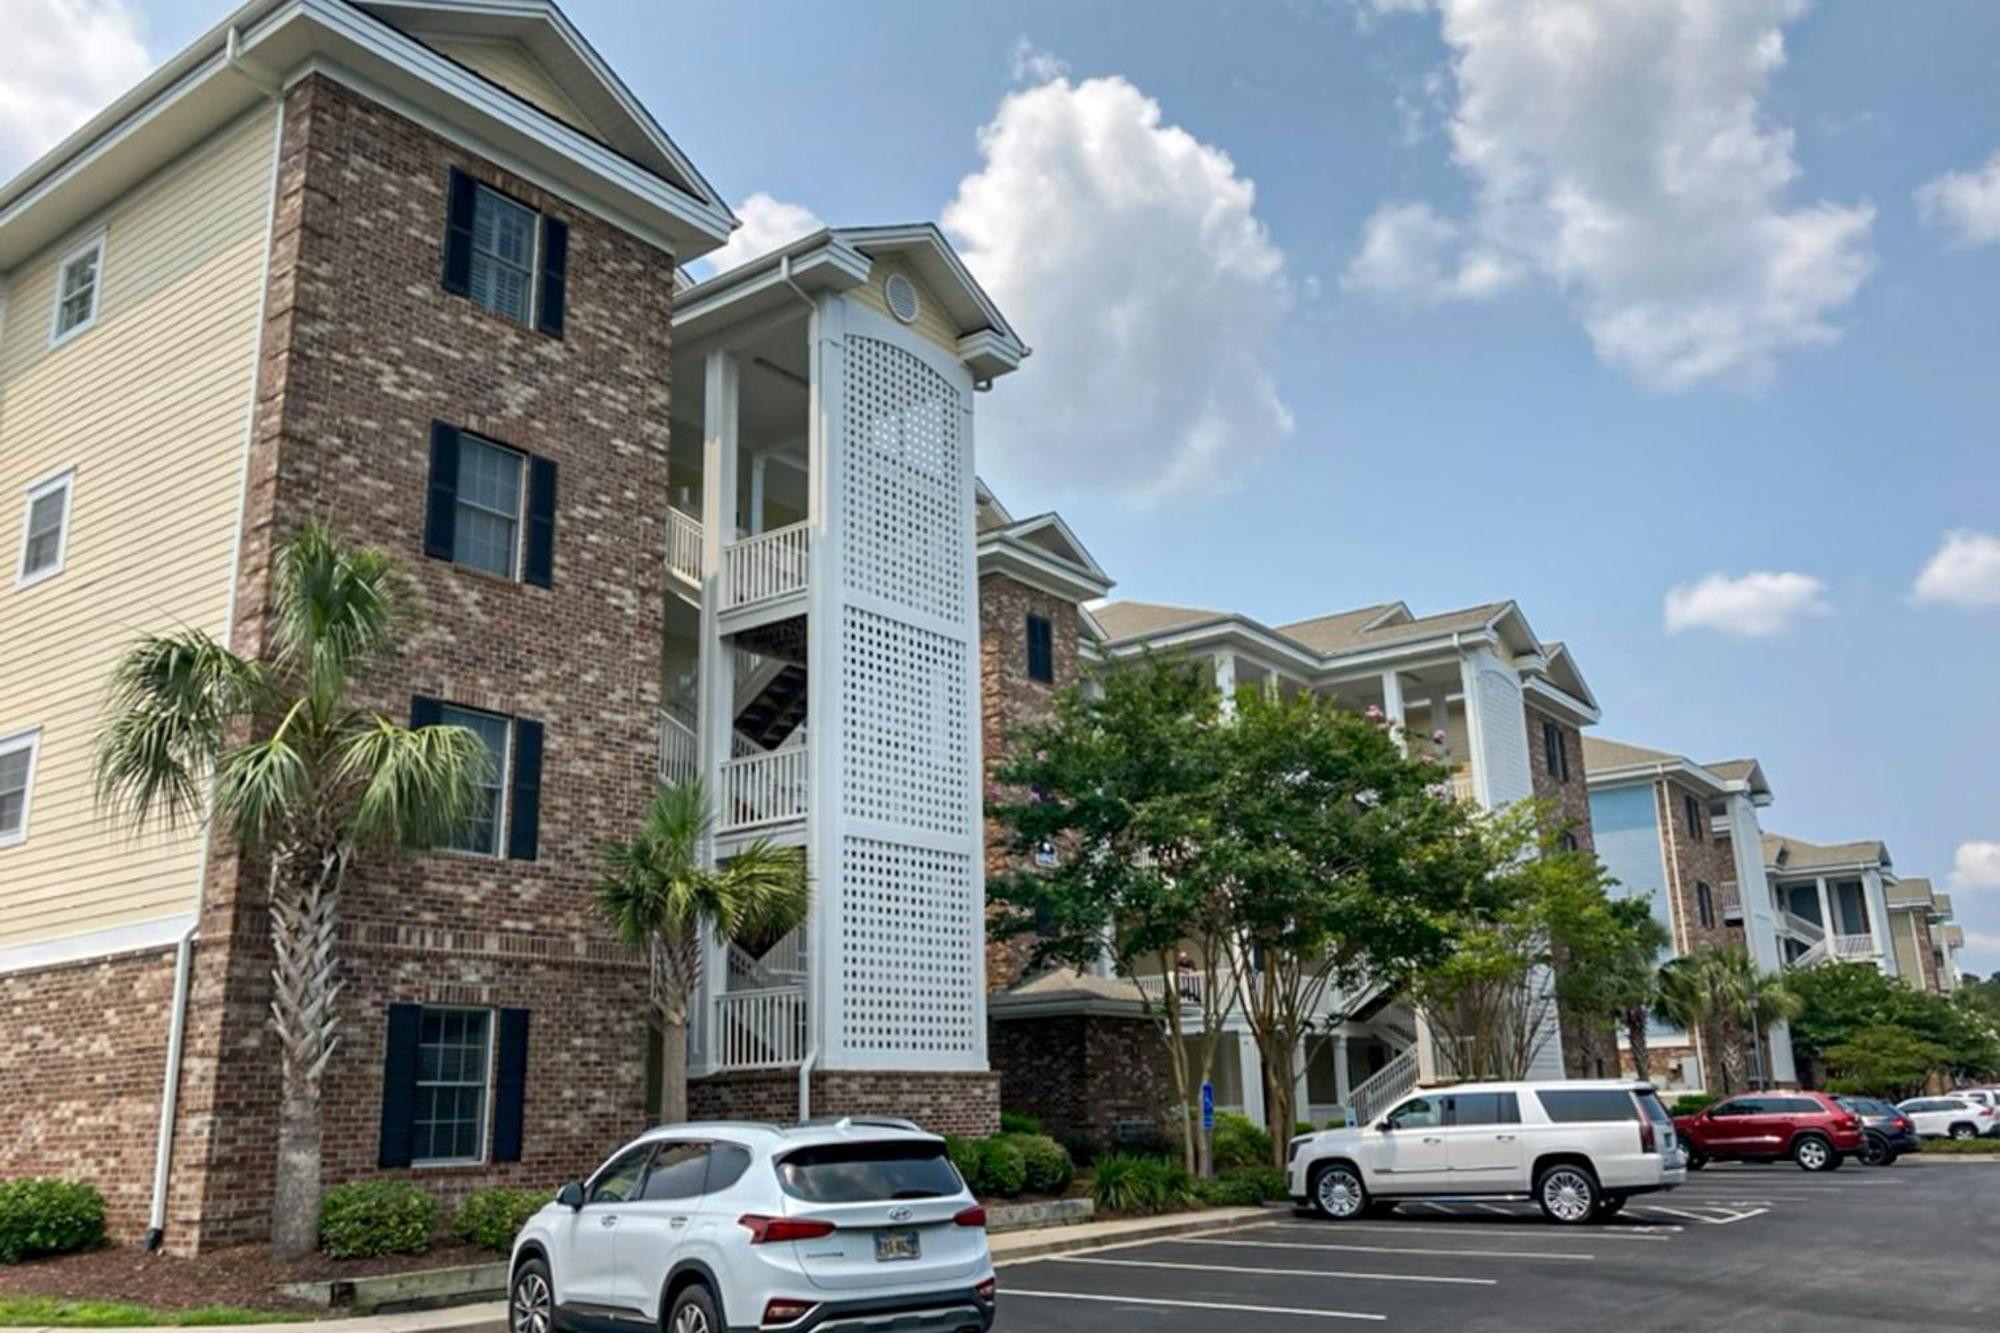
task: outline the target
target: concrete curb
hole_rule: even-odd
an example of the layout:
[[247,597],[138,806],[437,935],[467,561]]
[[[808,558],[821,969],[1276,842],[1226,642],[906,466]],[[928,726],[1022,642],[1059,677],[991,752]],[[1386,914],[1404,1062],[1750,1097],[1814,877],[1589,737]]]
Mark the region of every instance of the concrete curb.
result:
[[505,1298],[509,1277],[509,1261],[502,1259],[482,1264],[288,1284],[281,1288],[286,1295],[331,1309],[345,1309],[358,1316],[382,1311],[409,1312]]
[[1220,1208],[1155,1217],[1092,1222],[995,1236],[989,1241],[995,1265],[1000,1266],[1081,1250],[1119,1244],[1137,1243],[1242,1227],[1292,1213],[1289,1206]]
[[[504,1333],[506,1326],[506,1303],[500,1300],[444,1309],[299,1322],[227,1326],[223,1333],[305,1333],[309,1330],[334,1329],[341,1333]],[[119,1333],[186,1333],[185,1328],[123,1328]],[[12,1330],[8,1333],[74,1333],[73,1329],[45,1327]]]

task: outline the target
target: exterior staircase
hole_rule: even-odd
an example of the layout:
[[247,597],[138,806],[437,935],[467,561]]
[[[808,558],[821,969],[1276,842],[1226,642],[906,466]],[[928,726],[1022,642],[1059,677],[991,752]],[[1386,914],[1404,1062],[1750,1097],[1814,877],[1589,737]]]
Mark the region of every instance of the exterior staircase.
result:
[[1355,1123],[1365,1125],[1416,1085],[1418,1077],[1417,1051],[1413,1048],[1404,1051],[1351,1091],[1349,1101],[1356,1117]]
[[808,673],[803,665],[774,658],[758,658],[756,666],[739,685],[736,700],[735,731],[763,750],[775,749],[782,745],[805,720],[808,696]]

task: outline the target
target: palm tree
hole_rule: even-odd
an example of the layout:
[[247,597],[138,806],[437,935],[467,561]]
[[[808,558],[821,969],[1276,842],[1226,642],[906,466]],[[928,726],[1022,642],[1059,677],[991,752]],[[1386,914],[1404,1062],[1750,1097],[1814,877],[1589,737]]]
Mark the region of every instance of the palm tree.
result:
[[1762,1034],[1773,1023],[1795,1017],[1801,1008],[1798,1000],[1779,973],[1762,971],[1744,948],[1717,948],[1706,962],[1712,973],[1711,982],[1728,1022],[1727,1049],[1737,1072],[1748,1082],[1749,1056],[1755,1050],[1759,1069],[1763,1069]]
[[280,1047],[281,1101],[271,1239],[287,1258],[309,1252],[316,1236],[321,1188],[323,1074],[339,1040],[337,922],[342,883],[356,859],[371,853],[434,846],[454,833],[472,813],[489,762],[479,738],[459,726],[406,727],[352,699],[355,684],[391,656],[404,620],[403,581],[392,557],[379,548],[346,544],[320,523],[311,523],[276,549],[273,559],[270,654],[263,660],[246,659],[194,628],[141,638],[115,666],[106,721],[98,737],[95,776],[99,806],[139,831],[151,823],[170,828],[207,818],[264,871],[273,955],[271,1023]]
[[653,1002],[663,1030],[662,1115],[668,1123],[687,1119],[687,1041],[692,1000],[699,981],[704,945],[712,938],[727,941],[738,937],[776,939],[804,921],[810,901],[804,849],[776,846],[761,838],[736,852],[726,864],[711,870],[704,861],[713,819],[704,786],[698,780],[659,792],[637,837],[632,842],[608,844],[601,853],[606,873],[594,891],[603,914],[630,945],[648,951]]
[[[1706,1033],[1717,1012],[1718,999],[1703,952],[1675,957],[1659,967],[1657,977],[1657,989],[1653,1001],[1653,1013],[1664,1022],[1674,1025],[1698,1040]],[[1725,1070],[1724,1079],[1726,1092],[1727,1074]]]

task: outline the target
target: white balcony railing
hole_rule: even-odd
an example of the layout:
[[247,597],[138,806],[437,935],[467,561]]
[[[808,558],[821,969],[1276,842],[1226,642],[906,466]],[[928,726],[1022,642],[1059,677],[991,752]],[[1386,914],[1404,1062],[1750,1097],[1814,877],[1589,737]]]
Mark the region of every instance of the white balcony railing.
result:
[[697,735],[693,729],[663,710],[658,714],[659,732],[658,775],[661,782],[668,786],[680,786],[692,781],[699,771]]
[[667,537],[667,565],[669,572],[691,583],[699,585],[702,578],[702,527],[700,521],[669,505]]
[[807,582],[810,527],[801,522],[735,541],[724,548],[720,606],[724,611],[804,590]]
[[727,760],[721,767],[720,827],[726,830],[749,828],[804,817],[808,807],[808,748],[800,745]]
[[800,1064],[807,1045],[807,1019],[806,996],[802,986],[726,992],[715,996],[715,1067],[725,1070],[773,1068]]
[[1787,910],[1782,912],[1780,919],[1782,925],[1793,937],[1809,944],[1817,943],[1824,937],[1825,933],[1822,927],[1809,919]]
[[1871,934],[1838,934],[1831,937],[1831,956],[1844,961],[1865,960],[1874,958],[1877,954],[1875,940]]
[[1468,770],[1454,772],[1451,776],[1452,797],[1463,803],[1476,803],[1477,798],[1474,785],[1473,774]]
[[[1156,973],[1136,975],[1133,979],[1147,999],[1155,1004],[1164,1003],[1170,982],[1183,1007],[1201,1008],[1206,990],[1206,976],[1198,971],[1189,971],[1166,977]],[[1232,981],[1227,973],[1217,975],[1217,983],[1224,996],[1224,1004]]]

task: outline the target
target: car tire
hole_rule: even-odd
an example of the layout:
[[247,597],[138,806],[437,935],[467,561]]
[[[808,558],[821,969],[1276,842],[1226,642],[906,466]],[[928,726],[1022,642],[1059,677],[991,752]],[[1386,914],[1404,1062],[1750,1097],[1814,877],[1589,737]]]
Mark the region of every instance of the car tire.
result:
[[508,1333],[555,1333],[555,1305],[549,1268],[541,1258],[528,1258],[517,1267],[509,1283],[508,1316]]
[[1690,1171],[1698,1171],[1704,1168],[1708,1163],[1709,1159],[1698,1151],[1691,1148],[1687,1151],[1686,1169]]
[[726,1333],[717,1310],[713,1295],[706,1287],[697,1281],[682,1289],[677,1295],[663,1325],[664,1333]]
[[1867,1133],[1864,1137],[1860,1157],[1863,1164],[1872,1167],[1880,1167],[1892,1164],[1896,1158],[1896,1154],[1890,1150],[1887,1140],[1879,1134]]
[[1961,1141],[1968,1141],[1978,1137],[1978,1131],[1974,1125],[1967,1123],[1953,1124],[1949,1131],[1949,1137],[1954,1140]]
[[1311,1176],[1309,1186],[1309,1202],[1317,1215],[1329,1221],[1348,1221],[1368,1215],[1374,1206],[1358,1168],[1343,1162],[1329,1162],[1316,1167]]
[[1791,1154],[1794,1161],[1800,1168],[1808,1172],[1825,1172],[1837,1169],[1841,1163],[1841,1155],[1828,1140],[1816,1134],[1806,1134],[1799,1137],[1794,1143]]
[[1617,1215],[1624,1207],[1627,1201],[1625,1197],[1609,1197],[1602,1199],[1599,1205],[1597,1214],[1599,1218],[1609,1218]]
[[1543,1169],[1537,1176],[1534,1185],[1535,1200],[1549,1220],[1561,1225],[1581,1225],[1589,1222],[1599,1215],[1601,1190],[1595,1175],[1588,1167],[1571,1163],[1558,1163]]

